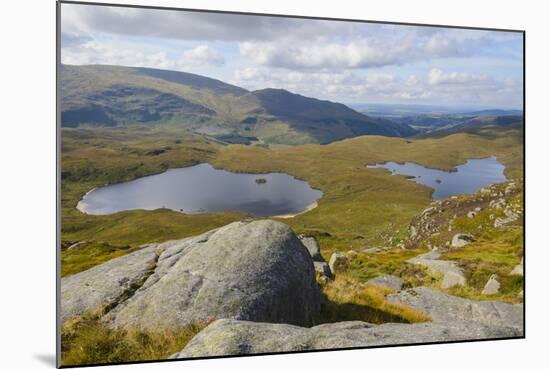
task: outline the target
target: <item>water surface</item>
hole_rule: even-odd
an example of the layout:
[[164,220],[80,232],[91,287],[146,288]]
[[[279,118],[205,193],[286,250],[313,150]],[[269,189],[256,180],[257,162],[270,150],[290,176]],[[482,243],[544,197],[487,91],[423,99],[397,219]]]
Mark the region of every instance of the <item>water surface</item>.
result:
[[368,168],[385,168],[393,174],[409,176],[411,180],[417,183],[425,185],[434,189],[432,196],[433,199],[440,199],[455,195],[471,193],[475,192],[486,186],[497,183],[503,182],[507,179],[504,174],[505,166],[494,157],[490,157],[483,159],[470,159],[464,164],[456,166],[456,171],[451,172],[442,170],[428,168],[414,163],[404,163],[388,162],[383,164],[369,165]]
[[85,195],[78,205],[79,209],[85,213],[97,215],[110,214],[125,210],[141,209],[150,210],[166,208],[190,214],[229,211],[236,211],[259,216],[267,216],[293,214],[304,211],[322,196],[322,192],[311,188],[307,182],[299,180],[287,174],[281,173],[255,174],[237,173],[216,169],[208,164],[200,164],[191,167],[174,169],[170,169],[163,173],[146,177],[123,183],[98,188]]

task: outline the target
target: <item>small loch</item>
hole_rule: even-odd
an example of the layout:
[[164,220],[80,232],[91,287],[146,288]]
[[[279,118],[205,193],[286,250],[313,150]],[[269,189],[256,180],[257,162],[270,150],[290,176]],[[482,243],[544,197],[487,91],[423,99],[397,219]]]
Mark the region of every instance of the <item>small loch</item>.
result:
[[430,187],[434,190],[432,196],[433,199],[440,199],[455,195],[471,193],[475,192],[486,186],[506,181],[507,179],[504,173],[505,166],[496,159],[494,156],[482,159],[470,159],[464,164],[456,166],[454,171],[451,172],[437,169],[431,169],[415,163],[405,163],[387,162],[382,164],[368,165],[367,168],[384,168],[394,175],[402,175],[417,183]]
[[85,195],[78,204],[77,208],[84,213],[96,215],[112,214],[120,211],[140,209],[149,210],[165,208],[189,214],[193,214],[230,211],[242,212],[256,216],[271,216],[296,214],[312,208],[323,194],[320,190],[311,188],[308,183],[284,173],[264,173],[260,174],[236,173],[213,168],[210,164],[203,163],[191,167],[170,169],[162,173],[140,178],[132,181],[96,188]]

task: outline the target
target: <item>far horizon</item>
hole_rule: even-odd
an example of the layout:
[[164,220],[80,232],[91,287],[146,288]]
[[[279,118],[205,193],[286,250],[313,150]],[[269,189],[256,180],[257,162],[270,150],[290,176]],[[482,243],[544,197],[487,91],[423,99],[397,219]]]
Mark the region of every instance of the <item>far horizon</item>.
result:
[[[267,88],[279,88],[310,97],[352,105],[363,104],[392,104],[446,106],[480,109],[523,109],[523,34],[518,32],[465,29],[288,18],[186,11],[140,9],[78,4],[63,4],[61,28],[61,63],[77,65],[100,64],[173,70],[208,76],[252,91]],[[146,21],[151,27],[139,27]]]

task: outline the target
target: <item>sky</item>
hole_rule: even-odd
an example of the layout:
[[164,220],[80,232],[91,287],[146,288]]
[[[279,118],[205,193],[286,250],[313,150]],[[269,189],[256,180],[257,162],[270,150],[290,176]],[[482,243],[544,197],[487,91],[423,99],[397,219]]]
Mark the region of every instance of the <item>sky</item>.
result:
[[61,63],[77,65],[99,64],[159,68],[199,74],[252,90],[267,88],[281,88],[307,96],[351,104],[420,104],[454,106],[472,106],[517,109],[523,106],[523,37],[522,33],[368,23],[164,10],[127,8],[71,4],[61,4]]

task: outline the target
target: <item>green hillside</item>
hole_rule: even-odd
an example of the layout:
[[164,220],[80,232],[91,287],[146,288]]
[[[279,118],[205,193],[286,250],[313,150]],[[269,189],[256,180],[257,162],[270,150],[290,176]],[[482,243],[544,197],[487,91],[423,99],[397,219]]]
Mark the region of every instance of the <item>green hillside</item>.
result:
[[306,97],[283,90],[267,89],[253,92],[210,78],[188,73],[153,69],[99,65],[81,66],[62,65],[61,70],[61,122],[63,127],[147,125],[166,125],[218,138],[229,137],[243,142],[256,141],[260,143],[300,144],[309,143],[326,143],[362,135],[378,135],[400,137],[413,135],[417,132],[407,125],[367,116],[341,104]]

